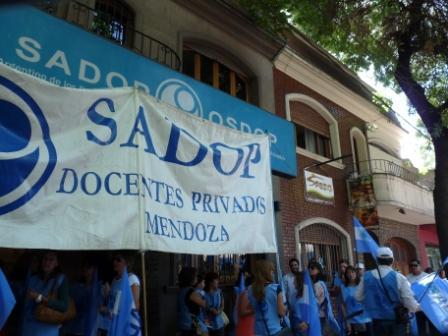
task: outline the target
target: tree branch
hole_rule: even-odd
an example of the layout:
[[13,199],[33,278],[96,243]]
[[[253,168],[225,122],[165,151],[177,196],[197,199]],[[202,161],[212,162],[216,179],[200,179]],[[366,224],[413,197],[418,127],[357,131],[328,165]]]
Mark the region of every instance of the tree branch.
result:
[[394,75],[398,83],[405,94],[422,119],[430,134],[440,122],[440,115],[437,110],[428,100],[425,94],[424,88],[413,78],[411,71],[411,57],[413,53],[413,50],[408,41],[402,41],[402,43],[398,49],[399,56],[397,66]]
[[417,0],[410,4],[409,10],[411,21],[407,30],[396,35],[397,42],[398,60],[394,75],[395,78],[403,91],[420,116],[428,131],[432,136],[436,133],[441,121],[440,115],[435,107],[431,104],[426,96],[424,88],[413,78],[411,70],[411,61],[412,55],[423,47],[422,41],[417,38],[420,24],[420,19],[419,14],[423,1]]

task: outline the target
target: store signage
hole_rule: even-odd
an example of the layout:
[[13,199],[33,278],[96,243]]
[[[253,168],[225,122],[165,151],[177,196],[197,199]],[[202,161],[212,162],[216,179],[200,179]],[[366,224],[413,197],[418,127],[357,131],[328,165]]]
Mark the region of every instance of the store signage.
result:
[[[15,248],[45,248],[74,250],[93,249],[135,249],[197,254],[260,253],[276,251],[273,217],[273,208],[268,136],[244,133],[206,121],[160,101],[135,88],[88,90],[61,88],[0,65],[0,226],[0,246]],[[252,239],[246,239],[249,231]]]
[[334,205],[334,193],[333,182],[332,178],[314,173],[306,170],[304,171],[305,187],[305,197],[307,201],[324,204],[330,205]]
[[76,26],[31,7],[23,6],[0,7],[0,33],[2,37],[2,46],[0,50],[0,62],[18,70],[62,87],[85,88],[105,88],[129,86],[137,87],[154,96],[187,112],[221,125],[247,133],[269,135],[270,143],[271,164],[273,170],[291,176],[296,176],[296,160],[294,127],[290,122],[265,111],[152,61],[82,29]]

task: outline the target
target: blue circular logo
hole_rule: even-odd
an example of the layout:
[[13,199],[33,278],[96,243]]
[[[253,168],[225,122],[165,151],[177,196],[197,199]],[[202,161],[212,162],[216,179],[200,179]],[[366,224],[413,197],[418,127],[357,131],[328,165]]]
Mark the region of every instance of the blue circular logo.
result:
[[198,96],[195,92],[189,85],[184,82],[180,80],[174,79],[169,79],[162,82],[158,87],[155,96],[162,101],[177,107],[187,112],[199,117],[203,117],[202,106]]
[[34,100],[19,86],[0,75],[0,172],[0,215],[13,211],[28,202],[44,185],[50,176],[56,165],[57,157],[55,148],[50,138],[49,126],[42,111]]

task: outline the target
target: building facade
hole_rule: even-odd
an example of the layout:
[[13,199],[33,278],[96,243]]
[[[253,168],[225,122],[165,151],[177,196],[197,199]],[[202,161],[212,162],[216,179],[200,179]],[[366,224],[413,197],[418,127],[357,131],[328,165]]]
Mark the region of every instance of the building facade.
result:
[[[165,66],[234,97],[239,103],[255,106],[294,124],[296,161],[286,163],[290,171],[297,171],[297,175],[275,170],[272,175],[280,261],[285,272],[288,258],[298,257],[304,266],[312,257],[321,262],[329,274],[336,270],[339,259],[344,258],[353,263],[365,257],[355,253],[352,220],[354,210],[349,179],[371,176],[379,221],[368,229],[383,244],[388,244],[394,249],[400,269],[404,272],[411,257],[432,256],[437,243],[432,228],[418,225],[434,223],[431,190],[412,179],[398,153],[405,132],[392,116],[384,116],[371,102],[372,94],[370,89],[326,52],[294,30],[285,39],[273,36],[259,28],[241,11],[224,0],[208,1],[81,0],[77,1],[42,1],[40,8],[90,34],[96,34],[99,42],[106,39],[116,45]],[[220,272],[222,285],[227,288],[226,311],[231,313],[237,256],[203,256],[154,252],[145,252],[135,265],[139,273],[146,269],[145,314],[151,335],[175,335],[177,278],[180,268],[187,265],[197,267],[202,271],[214,270]],[[252,125],[225,116],[217,111],[212,111],[206,116],[211,121],[246,132],[259,132]],[[93,85],[96,78],[95,66],[85,60],[76,72],[85,86]],[[117,72],[105,76],[103,86],[139,85],[150,91],[143,83],[133,83]],[[311,192],[312,184],[328,192],[324,201]],[[276,143],[273,137],[271,151],[276,151]],[[265,257],[276,259],[273,254]],[[82,51],[82,44],[77,47]]]
[[[406,275],[409,271],[407,266],[412,258],[421,258],[423,265],[441,264],[436,251],[438,245],[434,225],[422,225],[435,222],[432,195],[432,179],[418,174],[417,170],[399,155],[406,133],[393,110],[383,114],[372,102],[373,90],[324,51],[300,34],[296,32],[289,35],[286,46],[275,60],[274,78],[275,84],[276,113],[294,123],[296,130],[296,152],[298,157],[297,178],[282,178],[280,184],[280,197],[283,261],[285,268],[289,258],[296,257],[305,265],[312,257],[321,262],[329,275],[337,269],[338,259],[344,258],[351,262],[364,261],[372,268],[373,260],[367,255],[358,255],[354,249],[352,215],[360,216],[360,208],[370,208],[368,215],[363,222],[378,244],[391,246],[395,255],[395,267]],[[306,181],[311,172],[321,178],[332,178],[333,198],[330,203],[310,198]]]

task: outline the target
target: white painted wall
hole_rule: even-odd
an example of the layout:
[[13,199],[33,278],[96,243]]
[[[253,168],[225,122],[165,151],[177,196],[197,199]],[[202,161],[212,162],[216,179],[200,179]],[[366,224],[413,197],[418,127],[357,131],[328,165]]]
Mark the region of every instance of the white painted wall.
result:
[[377,160],[379,159],[391,161],[400,166],[402,166],[402,160],[397,158],[396,157],[389,154],[375,146],[371,145],[369,145],[370,156],[371,160]]
[[[429,190],[395,176],[383,174],[375,174],[373,177],[373,181],[376,200],[382,204],[393,206],[397,209],[402,207],[405,211],[410,209],[418,214],[429,217],[423,223],[419,216],[414,216],[416,220],[418,217],[419,219],[415,224],[432,223],[434,216],[434,207],[432,191]],[[412,218],[409,218],[410,222],[413,222]]]
[[[220,48],[224,49],[242,62],[252,73],[256,77],[258,86],[259,107],[260,107],[272,113],[275,113],[273,79],[272,62],[258,52],[250,48],[244,43],[244,39],[237,39],[221,30],[209,22],[199,17],[193,13],[171,1],[167,0],[127,0],[126,2],[135,10],[136,16],[135,29],[163,42],[176,51],[179,56],[182,57],[183,37],[202,39],[216,45]],[[214,20],[221,20],[218,17]]]

